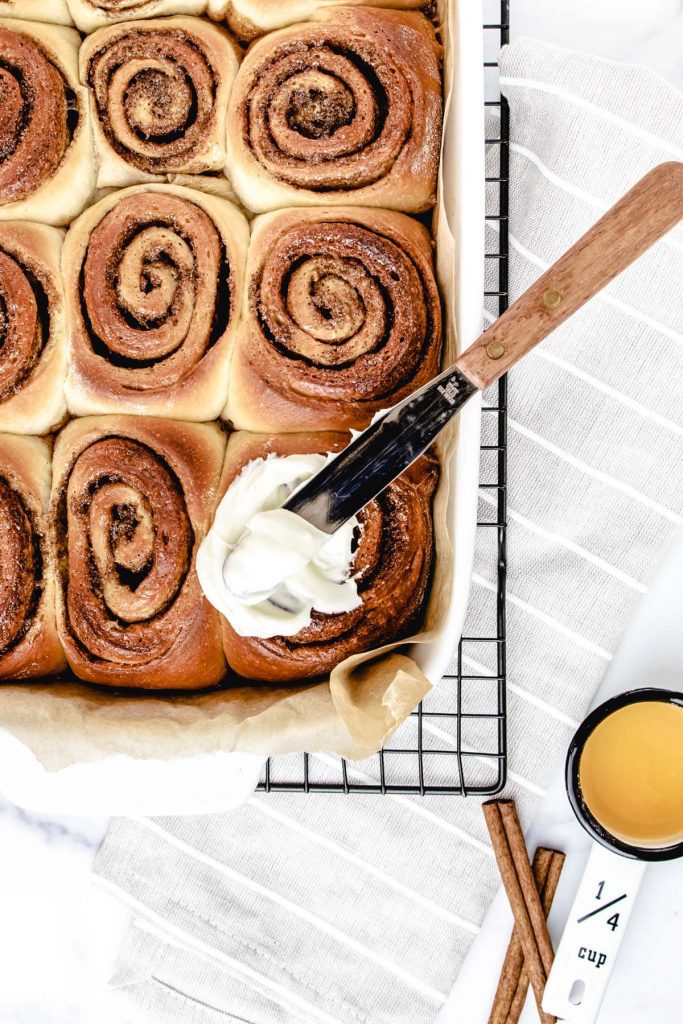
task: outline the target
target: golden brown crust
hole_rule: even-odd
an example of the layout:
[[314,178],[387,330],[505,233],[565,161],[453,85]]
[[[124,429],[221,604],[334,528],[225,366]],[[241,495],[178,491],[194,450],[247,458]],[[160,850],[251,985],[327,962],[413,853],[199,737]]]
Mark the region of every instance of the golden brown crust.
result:
[[65,241],[62,264],[69,317],[72,360],[66,387],[68,407],[74,415],[125,412],[207,421],[219,416],[227,398],[229,353],[238,324],[249,230],[245,219],[227,200],[178,186],[149,185],[113,192],[83,214],[72,226]]
[[103,685],[152,689],[201,689],[219,682],[225,670],[218,616],[201,592],[195,569],[196,549],[209,528],[225,443],[219,427],[148,418],[116,416],[85,418],[71,422],[58,436],[54,454],[50,522],[58,563],[57,622],[70,667],[78,678]]
[[58,225],[65,223],[82,210],[92,194],[95,174],[87,95],[78,82],[77,69],[78,35],[73,29],[23,20],[0,19],[0,219],[29,219]]
[[359,8],[335,8],[318,11],[313,21],[272,33],[251,45],[238,73],[229,103],[227,173],[244,205],[257,213],[288,205],[337,205],[350,202],[415,212],[424,210],[434,203],[441,136],[442,109],[439,52],[432,24],[422,14]]
[[0,0],[0,18],[14,18],[38,21],[45,23],[69,26],[73,24],[66,0]]
[[50,449],[48,443],[37,438],[4,435],[0,436],[0,679],[35,679],[60,673],[67,665],[57,634],[54,609],[55,571],[53,556],[46,535],[46,516],[50,487]]
[[390,406],[432,378],[439,370],[441,346],[441,303],[433,272],[431,239],[421,224],[399,213],[365,208],[339,207],[310,210],[287,210],[261,216],[254,221],[248,258],[243,319],[232,360],[226,417],[239,429],[275,431],[364,429],[378,410]]
[[420,10],[426,6],[425,0],[372,0],[371,4],[364,0],[227,0],[227,11],[226,0],[209,0],[209,15],[213,16],[215,7],[224,16],[231,30],[241,39],[250,41],[262,34],[290,25],[305,21],[313,17],[318,10],[337,5],[346,7],[357,6],[371,6],[375,8],[390,8],[402,10]]
[[[3,135],[16,130],[14,141],[3,137],[3,154],[7,154],[0,165],[0,202],[6,203],[24,199],[52,176],[61,163],[70,141],[68,121],[68,85],[60,69],[38,43],[28,35],[2,26],[0,30],[0,40],[3,119]],[[25,111],[30,101],[32,117],[24,124]]]
[[92,90],[94,135],[99,156],[98,186],[126,186],[140,181],[163,180],[164,174],[220,172],[225,164],[226,117],[228,98],[238,66],[238,49],[226,30],[196,17],[176,17],[136,21],[104,28],[87,37],[80,51],[80,80]]
[[63,291],[59,264],[63,233],[56,228],[21,222],[0,222],[0,429],[16,433],[45,434],[60,424],[66,413],[64,388],[67,366],[67,346]]
[[76,25],[81,32],[91,33],[98,28],[112,24],[134,20],[178,14],[197,15],[203,14],[207,6],[207,0],[125,0],[125,4],[118,0],[68,0],[70,12]]
[[[326,676],[340,662],[351,655],[369,650],[409,635],[419,619],[428,590],[433,554],[432,498],[438,481],[439,470],[436,458],[428,453],[415,463],[379,497],[360,513],[362,531],[353,565],[363,606],[349,613],[326,615],[314,612],[311,625],[292,637],[255,638],[239,636],[222,616],[224,651],[230,667],[240,676],[264,682],[293,683]],[[218,501],[248,462],[269,455],[337,451],[347,445],[350,435],[335,433],[306,433],[277,436],[237,433],[230,436],[218,492]]]

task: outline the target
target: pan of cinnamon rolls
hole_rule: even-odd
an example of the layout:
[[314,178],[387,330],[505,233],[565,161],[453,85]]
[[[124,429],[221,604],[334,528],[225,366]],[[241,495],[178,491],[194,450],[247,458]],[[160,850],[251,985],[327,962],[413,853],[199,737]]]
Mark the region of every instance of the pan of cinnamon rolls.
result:
[[419,0],[345,0],[1,0],[0,22],[0,680],[67,678],[124,690],[192,691],[244,683],[287,685],[326,679],[344,659],[390,645],[419,632],[437,561],[433,500],[445,477],[437,453],[427,453],[364,510],[345,532],[342,570],[317,565],[322,597],[303,618],[286,619],[291,608],[270,608],[283,630],[247,626],[218,611],[198,572],[225,517],[279,506],[295,484],[340,449],[379,412],[408,395],[439,372],[444,350],[444,313],[435,269],[432,225],[442,133],[442,54],[436,25]]

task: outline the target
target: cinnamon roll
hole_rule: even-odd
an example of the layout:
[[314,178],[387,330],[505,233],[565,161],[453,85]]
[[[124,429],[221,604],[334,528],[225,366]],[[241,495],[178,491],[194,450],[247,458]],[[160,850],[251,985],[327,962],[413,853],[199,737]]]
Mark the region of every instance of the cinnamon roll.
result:
[[63,271],[70,327],[71,363],[66,385],[67,403],[73,415],[118,411],[206,421],[219,417],[227,398],[229,356],[241,304],[248,234],[247,220],[227,200],[179,186],[150,185],[113,192],[83,214],[72,226],[64,242]]
[[73,23],[66,0],[0,0],[0,18],[16,18],[61,25],[72,25]]
[[56,629],[54,607],[55,587],[55,571],[53,554],[46,538],[46,516],[50,491],[50,449],[48,443],[38,438],[0,435],[0,680],[44,677],[60,672],[67,666]]
[[203,688],[219,682],[225,670],[218,616],[201,594],[195,571],[196,549],[207,529],[220,473],[225,440],[218,426],[120,416],[87,418],[73,421],[60,433],[55,446],[50,517],[53,540],[58,559],[57,621],[60,636],[72,671],[83,680],[106,685],[155,689]]
[[67,368],[67,347],[63,293],[60,268],[60,255],[63,233],[58,229],[42,225],[17,222],[0,222],[0,430],[19,433],[45,434],[61,423],[66,413],[64,386]]
[[75,24],[81,32],[88,33],[107,25],[136,19],[181,14],[196,15],[203,14],[207,7],[207,0],[66,0]]
[[89,201],[94,188],[95,170],[87,94],[78,81],[78,33],[69,28],[20,20],[0,19],[0,220],[25,219],[60,225],[68,223]]
[[259,217],[254,221],[248,259],[243,319],[232,360],[226,417],[239,429],[275,431],[363,429],[375,413],[401,399],[438,373],[441,347],[441,301],[433,274],[431,240],[425,229],[413,219],[390,211],[342,207],[316,210],[287,210]]
[[[361,5],[371,6],[375,8],[390,8],[404,10],[418,10],[426,7],[425,0],[372,0],[372,4],[366,4],[366,0],[228,0],[227,10],[225,16],[231,29],[241,39],[250,40],[267,32],[310,19],[319,10],[329,6],[341,6],[349,7]],[[209,7],[211,13],[211,0]]]
[[238,68],[237,47],[225,30],[198,18],[175,17],[112,26],[99,30],[85,40],[80,52],[81,81],[92,90],[95,141],[99,159],[97,185],[102,186],[121,186],[157,179],[166,174],[222,172],[225,162],[225,140],[228,97]]
[[[430,583],[434,544],[432,513],[432,500],[439,474],[438,461],[429,453],[423,456],[359,514],[359,528],[352,568],[360,601],[353,610],[333,615],[312,611],[310,624],[292,636],[259,637],[239,635],[226,618],[221,617],[224,647],[229,666],[241,677],[275,683],[292,683],[326,676],[345,658],[383,645],[409,635],[419,622]],[[255,461],[301,453],[340,451],[349,441],[348,434],[316,433],[274,436],[237,433],[230,436],[218,494],[219,502],[244,469]]]
[[226,172],[243,204],[257,213],[285,206],[359,204],[416,212],[428,209],[434,203],[441,136],[442,109],[439,52],[432,24],[420,13],[341,7],[318,11],[311,22],[274,32],[252,44],[240,68],[230,97],[227,140],[228,158]]

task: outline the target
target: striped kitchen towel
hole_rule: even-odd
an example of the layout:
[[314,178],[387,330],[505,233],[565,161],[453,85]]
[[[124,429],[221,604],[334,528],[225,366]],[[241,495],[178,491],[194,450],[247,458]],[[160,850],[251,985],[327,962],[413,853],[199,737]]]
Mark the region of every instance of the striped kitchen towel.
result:
[[[126,1005],[118,1020],[187,1024],[328,1022],[334,1024],[427,1024],[438,1013],[498,883],[477,800],[452,798],[256,796],[234,813],[209,817],[114,821],[95,866],[101,883],[126,900],[136,915],[112,985]],[[682,321],[683,239],[673,232],[554,335],[511,375],[509,437],[509,788],[527,822],[536,798],[563,756],[569,736],[591,699],[627,622],[683,516],[683,352]],[[505,49],[501,59],[502,86],[511,107],[510,285],[518,295],[623,192],[655,163],[683,156],[683,97],[651,72],[524,39]],[[480,532],[467,634],[489,634],[493,530]],[[467,670],[486,675],[495,667],[482,656]],[[480,515],[487,515],[489,494],[482,489]],[[324,757],[315,759],[319,772],[331,770]],[[495,173],[496,147],[492,147],[490,173]]]

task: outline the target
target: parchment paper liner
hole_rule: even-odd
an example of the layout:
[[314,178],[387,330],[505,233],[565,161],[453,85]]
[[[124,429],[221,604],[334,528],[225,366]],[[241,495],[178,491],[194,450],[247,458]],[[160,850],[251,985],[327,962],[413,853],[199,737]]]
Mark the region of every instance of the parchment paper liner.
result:
[[[365,654],[353,656],[338,666],[327,681],[298,687],[245,686],[207,693],[164,697],[157,694],[121,695],[88,687],[74,681],[0,685],[0,725],[25,743],[48,770],[58,770],[72,764],[98,760],[113,754],[163,759],[222,751],[239,751],[265,755],[298,752],[333,752],[351,759],[363,759],[377,751],[432,687],[410,656],[407,644],[433,641],[445,618],[450,601],[453,570],[453,549],[447,526],[447,508],[450,468],[458,431],[456,424],[439,439],[439,450],[442,472],[434,503],[436,559],[423,628],[419,635]],[[444,305],[446,330],[444,364],[453,360],[457,345],[453,320],[454,241],[446,220],[440,176],[436,221],[437,271]],[[453,46],[448,31],[448,0],[438,3],[444,49],[445,122],[449,111],[452,80]]]

